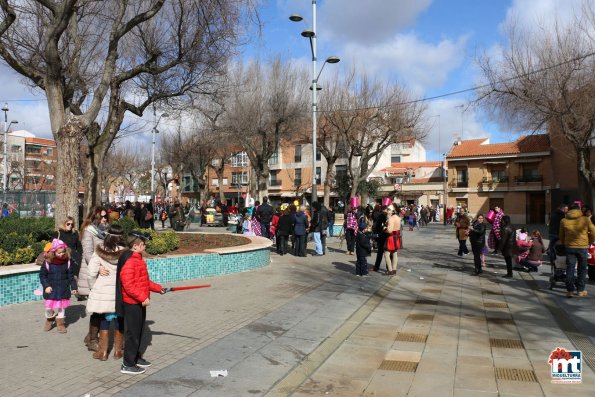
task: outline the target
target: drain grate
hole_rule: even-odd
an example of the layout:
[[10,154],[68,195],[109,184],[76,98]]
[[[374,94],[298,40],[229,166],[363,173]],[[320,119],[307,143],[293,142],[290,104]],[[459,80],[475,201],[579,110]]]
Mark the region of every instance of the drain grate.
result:
[[484,290],[482,292],[483,295],[503,295],[502,291]]
[[521,349],[525,348],[524,347],[521,340],[511,339],[502,339],[490,338],[490,343],[491,347],[502,348]]
[[421,292],[430,293],[441,293],[442,291],[442,289],[426,288],[425,288],[421,290]]
[[503,380],[508,380],[524,382],[537,382],[536,376],[533,370],[524,369],[502,368],[495,368],[496,378]]
[[434,317],[434,315],[430,314],[410,314],[407,318],[408,320],[421,321],[432,321]]
[[388,360],[384,360],[380,365],[379,369],[384,370],[404,372],[415,372],[417,368],[418,364],[417,362],[401,361]]
[[428,335],[424,334],[408,333],[403,333],[399,332],[396,338],[396,341],[414,342],[425,343]]
[[421,299],[417,299],[415,303],[417,304],[424,305],[438,305],[438,301],[437,300]]
[[513,319],[511,318],[487,318],[488,323],[497,324],[510,324],[514,325],[515,324]]
[[487,308],[508,308],[508,307],[507,303],[493,302],[484,302],[484,307]]

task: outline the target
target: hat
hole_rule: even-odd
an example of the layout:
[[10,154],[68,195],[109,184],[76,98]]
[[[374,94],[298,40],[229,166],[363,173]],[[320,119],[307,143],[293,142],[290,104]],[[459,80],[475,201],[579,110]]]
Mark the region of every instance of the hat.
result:
[[49,252],[55,252],[60,249],[66,249],[69,247],[61,240],[57,239],[53,239],[50,247]]

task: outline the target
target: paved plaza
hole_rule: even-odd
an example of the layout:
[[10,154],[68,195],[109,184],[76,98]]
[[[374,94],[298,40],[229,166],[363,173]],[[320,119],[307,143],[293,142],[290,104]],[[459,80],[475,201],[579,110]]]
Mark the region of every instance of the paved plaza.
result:
[[[260,270],[200,280],[189,280],[175,285],[211,283],[212,288],[153,296],[147,317],[148,334],[146,358],[154,363],[143,375],[132,376],[119,373],[120,361],[110,358],[105,363],[93,359],[81,342],[89,325],[83,302],[74,302],[67,314],[68,334],[43,333],[43,310],[41,301],[0,307],[0,396],[387,396],[595,396],[595,379],[592,368],[595,363],[595,324],[593,320],[594,284],[587,285],[590,297],[566,299],[562,285],[550,292],[547,279],[550,269],[544,264],[537,275],[517,272],[512,280],[502,278],[504,262],[500,256],[489,256],[485,277],[472,277],[472,256],[456,257],[458,245],[451,226],[434,225],[404,235],[405,250],[399,252],[399,269],[396,278],[372,272],[368,278],[354,276],[355,256],[346,255],[337,238],[330,239],[327,256],[300,258],[271,254],[271,265]],[[552,384],[548,357],[556,347],[583,351],[582,384]],[[211,377],[211,370],[227,370],[227,376]]]

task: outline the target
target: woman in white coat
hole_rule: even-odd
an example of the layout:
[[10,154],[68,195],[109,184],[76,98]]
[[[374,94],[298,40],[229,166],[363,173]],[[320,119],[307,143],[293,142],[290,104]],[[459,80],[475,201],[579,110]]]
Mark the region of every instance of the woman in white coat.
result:
[[122,226],[112,225],[108,228],[105,238],[102,243],[97,245],[88,263],[88,279],[91,289],[86,308],[89,315],[100,315],[99,340],[99,347],[92,357],[106,362],[108,355],[108,345],[110,337],[110,322],[115,321],[115,332],[113,336],[114,344],[114,359],[122,358],[123,354],[124,328],[124,322],[122,318],[118,318],[115,313],[117,263],[120,256],[126,249],[124,246]]
[[[79,273],[79,283],[80,287],[78,291],[79,299],[86,299],[90,291],[88,280],[89,276],[88,269],[88,264],[98,244],[102,244],[108,224],[107,212],[101,205],[93,208],[81,226],[81,243],[83,251],[83,258]],[[100,321],[100,315],[90,315],[89,331],[84,339],[84,343],[88,348],[89,351],[98,351],[98,336]]]

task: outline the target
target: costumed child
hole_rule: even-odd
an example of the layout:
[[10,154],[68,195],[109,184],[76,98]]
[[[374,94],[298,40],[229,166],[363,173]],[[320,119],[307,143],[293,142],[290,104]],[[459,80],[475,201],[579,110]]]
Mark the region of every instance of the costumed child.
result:
[[367,257],[371,255],[372,249],[371,242],[370,233],[366,231],[368,226],[365,221],[361,221],[358,226],[359,232],[356,236],[356,254],[357,258],[356,267],[356,276],[368,276],[368,270]]
[[255,235],[253,230],[252,227],[253,223],[252,222],[252,216],[247,212],[246,211],[242,225],[243,233],[244,235],[253,236]]
[[151,366],[150,362],[144,359],[140,350],[140,345],[146,317],[146,307],[150,305],[150,292],[166,293],[162,287],[149,279],[147,265],[142,256],[145,249],[145,242],[149,238],[142,234],[133,232],[129,234],[128,246],[131,249],[120,256],[117,266],[116,291],[116,314],[124,317],[125,338],[123,362],[120,372],[126,374],[139,374],[144,373],[147,367]]
[[40,269],[39,277],[43,290],[43,294],[46,320],[43,329],[46,332],[51,330],[55,321],[59,333],[66,333],[65,320],[65,310],[70,304],[70,300],[71,294],[77,294],[77,285],[74,276],[74,270],[70,265],[70,250],[64,242],[58,239],[54,239],[45,255],[45,260]]

